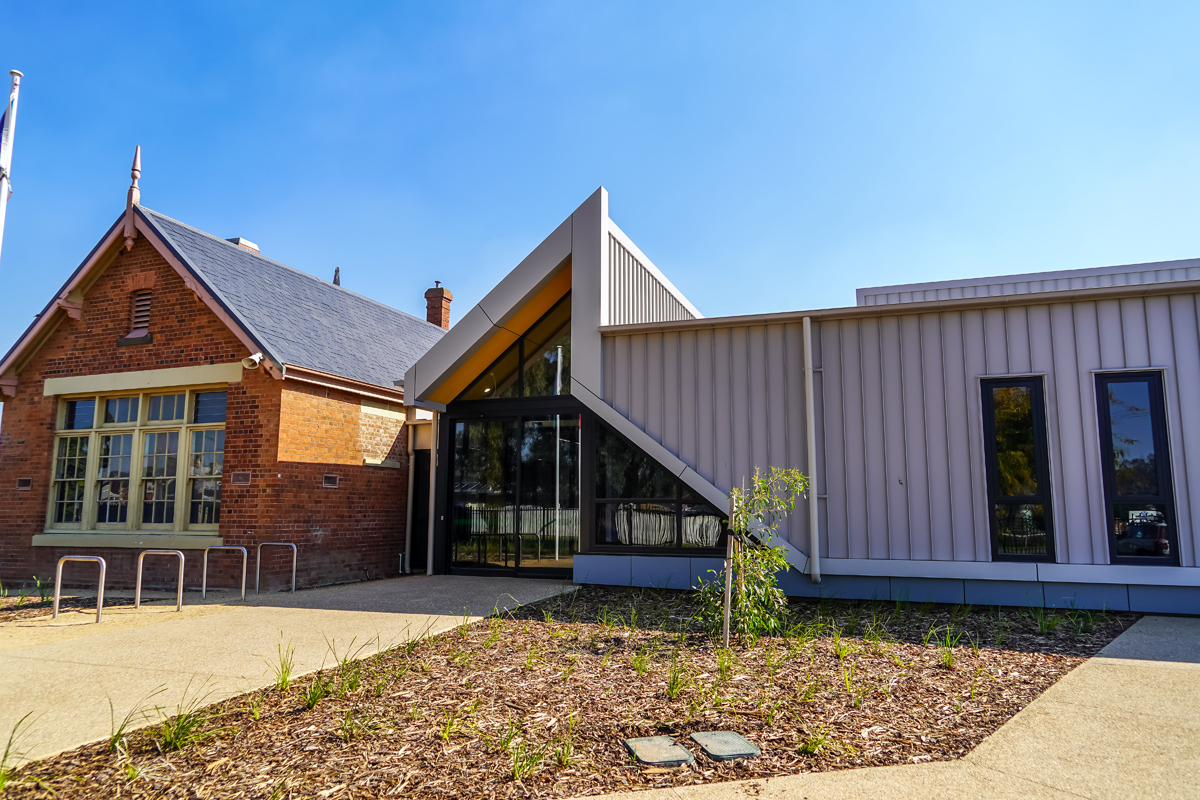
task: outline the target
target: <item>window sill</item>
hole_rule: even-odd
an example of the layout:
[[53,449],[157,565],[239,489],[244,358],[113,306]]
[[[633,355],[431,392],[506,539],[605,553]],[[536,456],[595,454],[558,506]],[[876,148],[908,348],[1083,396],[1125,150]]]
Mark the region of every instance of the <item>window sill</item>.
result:
[[371,466],[395,469],[401,469],[403,465],[400,462],[391,460],[384,460],[369,458],[364,458],[364,466]]
[[116,343],[118,347],[128,346],[153,343],[154,338],[152,333],[149,333],[144,336],[132,338],[125,337],[118,339]]
[[36,547],[93,547],[110,548],[198,550],[223,544],[223,538],[216,533],[159,533],[139,531],[114,533],[100,532],[64,532],[48,531],[32,537],[32,545]]

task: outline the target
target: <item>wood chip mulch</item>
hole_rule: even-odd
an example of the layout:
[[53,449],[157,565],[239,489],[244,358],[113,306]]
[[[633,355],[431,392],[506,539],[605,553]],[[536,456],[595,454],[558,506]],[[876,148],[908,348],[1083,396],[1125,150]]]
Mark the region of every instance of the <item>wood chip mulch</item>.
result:
[[[345,798],[559,797],[958,758],[1137,619],[1137,615],[838,601],[796,601],[789,636],[737,643],[727,654],[703,632],[690,592],[590,587],[357,661],[338,663],[351,647],[336,643],[328,669],[293,682],[287,689],[267,689],[205,708],[200,740],[171,751],[157,725],[129,734],[115,753],[103,742],[22,767],[7,791],[14,797]],[[627,737],[673,735],[697,756],[693,765],[672,769],[647,768],[633,761],[622,744]],[[735,730],[763,749],[759,759],[719,763],[707,759],[687,737],[692,731]]]

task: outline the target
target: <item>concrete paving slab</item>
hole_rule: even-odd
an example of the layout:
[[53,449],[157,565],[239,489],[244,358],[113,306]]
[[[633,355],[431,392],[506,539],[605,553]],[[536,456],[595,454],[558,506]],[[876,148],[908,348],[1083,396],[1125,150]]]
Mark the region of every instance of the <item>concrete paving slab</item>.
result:
[[1132,627],[1104,648],[1098,655],[1105,658],[1167,662],[1181,664],[1200,664],[1200,617],[1168,617],[1148,616],[1142,618]]
[[985,797],[989,800],[1078,800],[1079,795],[1061,791],[1025,780],[1013,778],[959,761],[847,770],[825,773],[811,773],[795,776],[606,795],[611,800],[728,800],[732,798],[752,798],[764,800],[960,800]]
[[[575,588],[569,583],[526,579],[452,576],[415,576],[300,592],[252,596],[243,604],[234,593],[204,604],[187,594],[183,613],[156,606],[108,611],[100,624],[46,617],[0,625],[0,731],[7,731],[29,711],[37,718],[28,741],[30,758],[41,758],[107,737],[111,731],[110,699],[118,719],[140,705],[173,708],[184,698],[205,694],[212,703],[271,683],[269,663],[278,661],[278,644],[293,646],[297,675],[329,665],[352,647],[362,658],[419,635],[433,635],[501,609],[507,609]],[[147,701],[146,697],[160,688],[164,691]]]

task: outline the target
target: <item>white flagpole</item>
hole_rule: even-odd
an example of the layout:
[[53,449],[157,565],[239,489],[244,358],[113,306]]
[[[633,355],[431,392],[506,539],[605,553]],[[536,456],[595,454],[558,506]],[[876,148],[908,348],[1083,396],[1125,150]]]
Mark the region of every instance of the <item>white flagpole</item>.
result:
[[2,248],[6,207],[11,188],[10,175],[20,81],[24,74],[17,70],[10,70],[12,78],[9,97],[4,116],[4,125],[0,133],[0,248]]

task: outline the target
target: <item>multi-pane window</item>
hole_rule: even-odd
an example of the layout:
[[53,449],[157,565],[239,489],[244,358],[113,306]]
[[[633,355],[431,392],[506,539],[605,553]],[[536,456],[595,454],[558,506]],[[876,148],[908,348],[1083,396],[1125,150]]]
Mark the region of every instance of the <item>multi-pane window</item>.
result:
[[602,546],[645,548],[719,548],[726,529],[725,515],[691,492],[682,482],[643,451],[596,419],[595,428],[595,545]]
[[219,521],[221,494],[221,479],[223,467],[225,431],[221,430],[206,430],[192,432],[191,462],[189,477],[191,486],[189,524],[214,524]]
[[109,398],[105,400],[104,413],[104,424],[123,424],[136,423],[138,418],[139,397]]
[[53,499],[53,519],[55,523],[79,524],[83,517],[85,482],[89,437],[85,436],[67,436],[58,438],[55,459]]
[[55,443],[52,493],[48,517],[49,528],[178,530],[214,528],[220,518],[227,392],[223,391],[161,391],[157,393],[64,399],[60,406],[59,435]]
[[154,395],[149,398],[149,405],[147,421],[154,422],[180,421],[184,419],[186,394],[168,394],[166,395]]
[[118,434],[114,435],[101,435],[98,457],[96,497],[97,507],[96,523],[100,524],[121,523],[127,522],[127,517],[132,460],[133,434]]
[[143,504],[142,523],[155,525],[173,524],[176,488],[179,435],[177,431],[145,432],[142,464]]
[[571,296],[569,292],[525,333],[456,399],[460,401],[565,395],[570,393],[571,324]]

